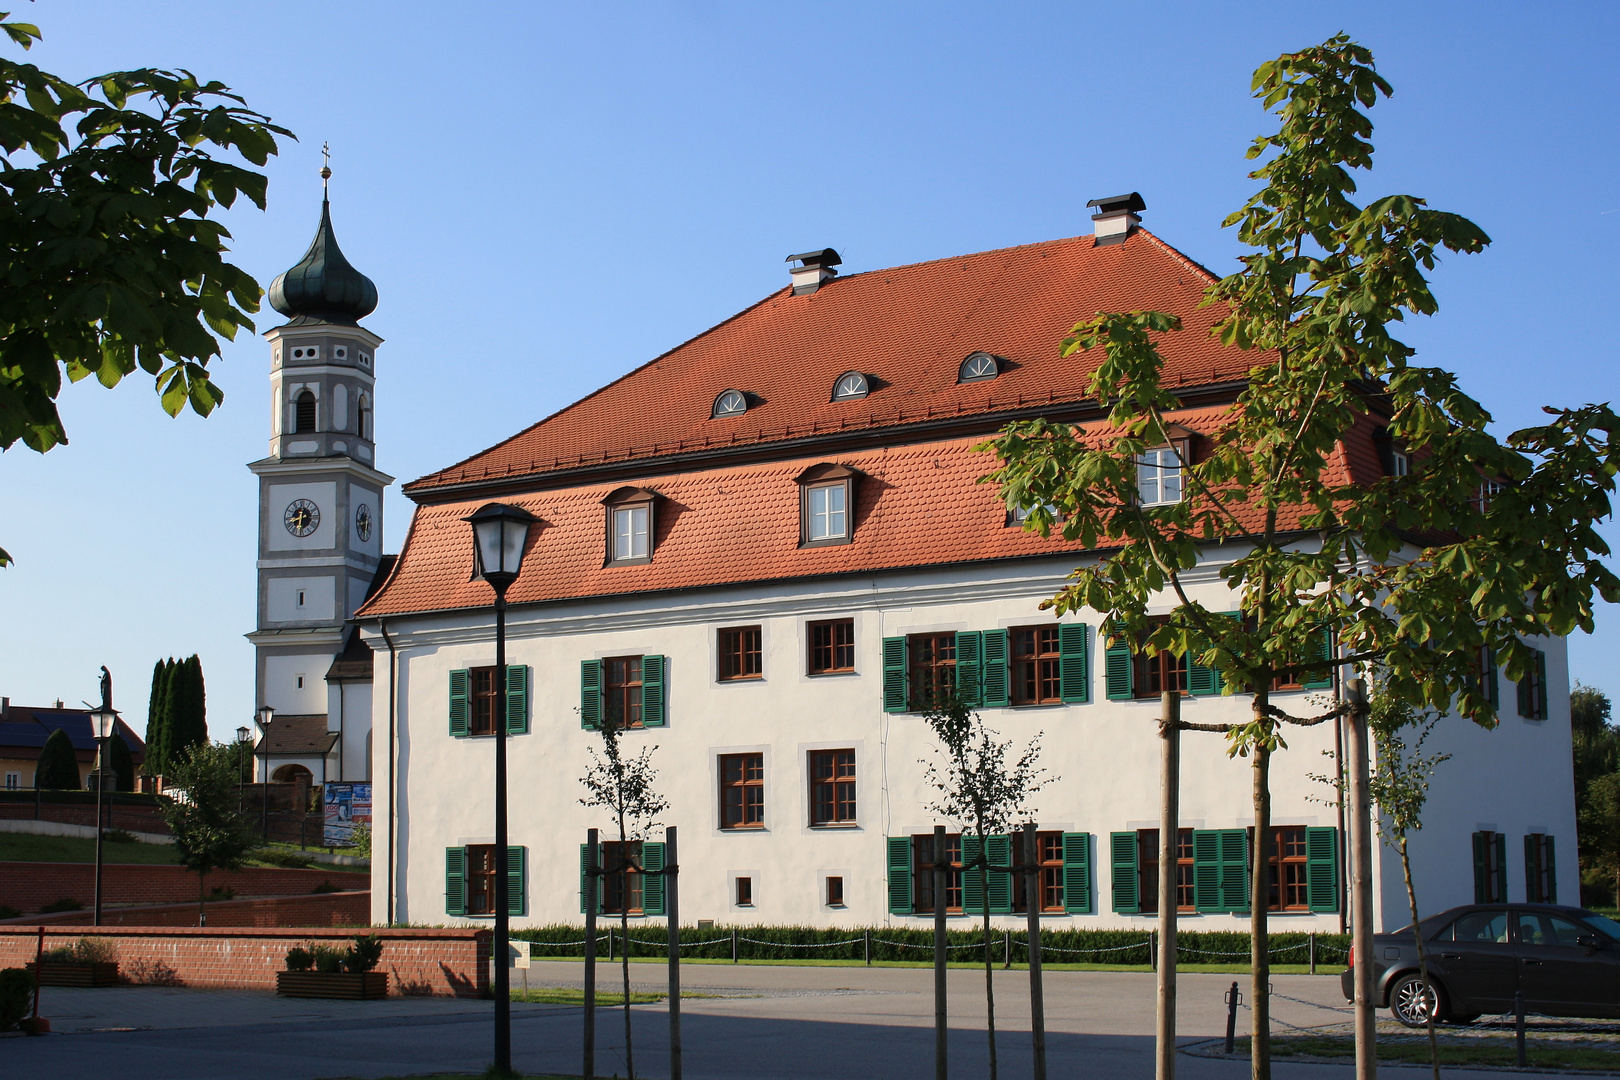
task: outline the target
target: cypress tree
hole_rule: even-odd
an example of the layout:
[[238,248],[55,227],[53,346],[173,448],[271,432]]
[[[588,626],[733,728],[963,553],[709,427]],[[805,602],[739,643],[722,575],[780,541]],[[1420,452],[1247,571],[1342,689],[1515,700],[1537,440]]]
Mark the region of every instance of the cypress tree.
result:
[[178,679],[179,663],[172,657],[165,661],[164,681],[159,709],[161,720],[160,762],[165,775],[177,765],[180,756],[175,749],[175,699]]
[[195,654],[183,661],[177,662],[172,681],[171,710],[167,719],[168,735],[166,754],[169,762],[176,762],[193,746],[208,742],[206,718],[204,680],[199,656]]
[[57,728],[47,739],[42,747],[35,774],[35,787],[40,788],[62,790],[79,790],[81,786],[78,764],[72,742],[65,730]]
[[149,701],[147,726],[145,739],[147,748],[146,769],[149,774],[158,775],[164,773],[165,719],[165,698],[171,661],[158,660],[154,666]]
[[131,751],[123,736],[115,732],[114,736],[108,741],[108,754],[107,767],[115,774],[116,784],[114,791],[133,791],[135,786],[134,779],[134,763]]

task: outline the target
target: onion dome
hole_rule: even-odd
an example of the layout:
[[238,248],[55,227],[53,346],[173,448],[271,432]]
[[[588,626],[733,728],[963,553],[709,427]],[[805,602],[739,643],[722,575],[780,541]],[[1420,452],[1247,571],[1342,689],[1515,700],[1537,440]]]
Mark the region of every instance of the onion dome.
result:
[[379,297],[374,283],[349,263],[338,246],[331,223],[329,201],[323,197],[321,222],[312,244],[300,262],[277,277],[268,290],[268,302],[277,311],[295,320],[353,325],[376,308]]

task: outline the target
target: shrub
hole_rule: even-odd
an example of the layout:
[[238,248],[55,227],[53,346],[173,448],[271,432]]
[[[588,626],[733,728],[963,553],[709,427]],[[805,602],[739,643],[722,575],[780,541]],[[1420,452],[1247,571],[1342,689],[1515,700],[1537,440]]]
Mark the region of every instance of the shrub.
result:
[[115,962],[117,958],[116,946],[108,939],[101,937],[82,937],[76,942],[48,950],[43,954],[45,962],[58,963],[81,964],[106,963]]
[[303,947],[295,946],[287,951],[285,959],[286,969],[290,972],[305,972],[310,970],[314,962],[314,956],[311,950]]
[[103,840],[109,843],[132,844],[139,844],[143,842],[134,834],[124,829],[108,829],[103,832]]
[[84,909],[84,903],[71,898],[61,898],[42,907],[39,913],[44,914],[73,911],[79,911]]
[[267,847],[254,851],[250,857],[259,862],[284,868],[312,868],[316,861],[307,853]]
[[369,825],[361,824],[353,827],[351,837],[351,844],[354,854],[361,858],[369,860],[371,856],[372,830]]
[[312,889],[312,894],[322,894],[333,893],[341,891],[340,887],[334,884],[329,880],[324,879]]
[[341,950],[335,947],[323,945],[316,945],[311,949],[315,971],[322,973],[337,973],[342,971],[346,960],[349,954],[347,950]]
[[347,969],[352,972],[359,973],[370,971],[375,968],[380,960],[383,946],[380,938],[376,934],[355,937],[353,946],[348,952],[346,962]]
[[233,899],[236,894],[234,889],[227,887],[216,887],[210,891],[207,899],[211,902],[223,901]]
[[30,1015],[33,1007],[34,978],[27,970],[20,968],[7,968],[0,971],[0,1031],[9,1031]]

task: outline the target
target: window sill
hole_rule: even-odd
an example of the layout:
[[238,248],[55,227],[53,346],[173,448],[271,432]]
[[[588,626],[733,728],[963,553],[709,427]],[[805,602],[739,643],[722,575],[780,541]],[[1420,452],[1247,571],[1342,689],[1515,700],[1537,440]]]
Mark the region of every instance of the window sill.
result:
[[610,559],[604,564],[606,568],[629,566],[649,565],[652,560],[651,556],[619,559]]
[[741,683],[763,683],[765,680],[762,674],[755,675],[747,675],[718,678],[715,680],[718,685],[727,685]]
[[762,824],[760,825],[720,826],[717,831],[724,835],[739,834],[755,834],[766,833],[770,830]]
[[802,549],[847,545],[852,542],[852,537],[847,536],[840,537],[802,540],[798,546]]
[[859,822],[853,821],[849,822],[812,822],[808,827],[813,830],[822,831],[859,830],[861,827]]
[[833,669],[824,671],[806,671],[806,677],[811,678],[830,678],[856,676],[860,674],[856,669]]

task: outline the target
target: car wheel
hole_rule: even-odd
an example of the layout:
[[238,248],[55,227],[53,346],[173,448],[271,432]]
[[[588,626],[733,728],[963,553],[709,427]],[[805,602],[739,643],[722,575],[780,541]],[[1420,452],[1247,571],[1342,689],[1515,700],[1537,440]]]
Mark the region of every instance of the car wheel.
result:
[[1415,1028],[1425,1027],[1431,1015],[1438,1019],[1446,1014],[1444,995],[1439,986],[1432,983],[1426,990],[1422,979],[1416,972],[1401,977],[1391,986],[1389,998],[1389,1010],[1399,1022],[1408,1027]]

